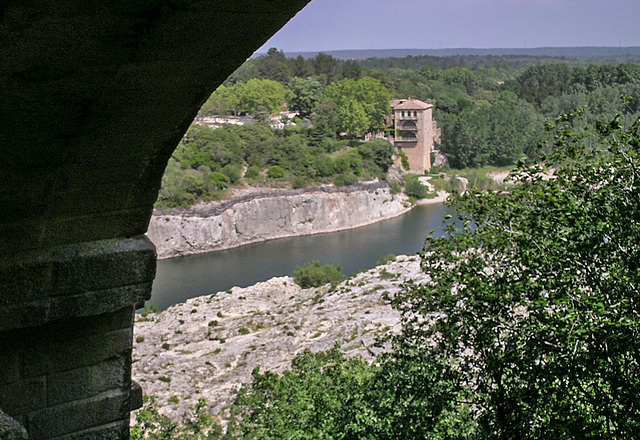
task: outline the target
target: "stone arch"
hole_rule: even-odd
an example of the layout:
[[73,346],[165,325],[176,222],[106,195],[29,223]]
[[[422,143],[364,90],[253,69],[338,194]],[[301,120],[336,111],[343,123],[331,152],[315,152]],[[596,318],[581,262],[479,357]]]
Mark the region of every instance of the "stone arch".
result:
[[0,409],[24,425],[34,440],[83,438],[128,439],[129,410],[140,395],[130,380],[133,308],[149,294],[155,271],[155,250],[144,236],[166,163],[203,102],[224,79],[309,1],[303,0],[143,0],[95,2],[83,0],[7,0],[0,5],[0,122],[0,207],[0,289]]

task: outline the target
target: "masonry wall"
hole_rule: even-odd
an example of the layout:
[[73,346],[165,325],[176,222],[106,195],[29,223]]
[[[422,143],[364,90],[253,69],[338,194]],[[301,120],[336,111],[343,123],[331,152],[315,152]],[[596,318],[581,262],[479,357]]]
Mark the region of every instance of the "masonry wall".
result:
[[0,5],[0,210],[0,439],[24,438],[23,426],[33,440],[127,440],[129,411],[141,397],[129,381],[133,308],[149,295],[157,261],[153,245],[144,237],[168,159],[204,101],[218,85],[302,7],[309,0],[121,0],[107,1],[73,0],[5,0]]

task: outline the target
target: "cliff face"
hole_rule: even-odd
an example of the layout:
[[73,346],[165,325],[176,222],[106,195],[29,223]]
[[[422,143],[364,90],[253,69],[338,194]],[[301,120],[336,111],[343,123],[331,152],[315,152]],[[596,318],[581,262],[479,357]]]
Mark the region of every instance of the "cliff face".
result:
[[234,200],[220,204],[205,205],[183,211],[157,212],[152,218],[147,234],[156,247],[160,259],[225,249],[276,238],[336,231],[366,225],[405,213],[409,208],[401,195],[392,195],[390,190],[385,184],[374,184],[338,191],[332,188],[265,194]]

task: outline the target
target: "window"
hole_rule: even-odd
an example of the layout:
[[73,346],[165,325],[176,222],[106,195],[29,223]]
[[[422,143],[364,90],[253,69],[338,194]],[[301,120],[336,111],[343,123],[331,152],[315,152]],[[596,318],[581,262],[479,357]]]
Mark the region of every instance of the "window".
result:
[[417,140],[417,136],[413,133],[411,132],[407,132],[403,134],[403,139],[406,140]]

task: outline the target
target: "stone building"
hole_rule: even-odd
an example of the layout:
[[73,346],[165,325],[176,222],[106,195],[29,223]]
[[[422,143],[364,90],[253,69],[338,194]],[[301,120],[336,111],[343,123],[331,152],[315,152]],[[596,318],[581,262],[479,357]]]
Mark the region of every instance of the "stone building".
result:
[[393,143],[398,152],[404,152],[408,158],[411,171],[423,172],[431,168],[431,154],[434,150],[434,144],[438,138],[439,134],[436,123],[433,119],[433,105],[419,100],[409,99],[401,99],[391,101],[392,112],[391,123],[393,130]]

